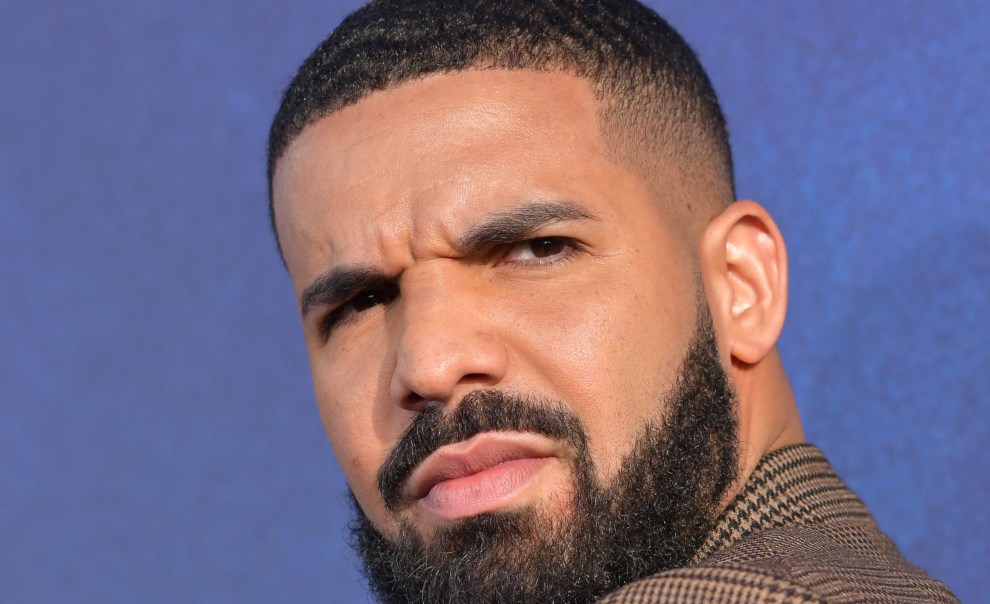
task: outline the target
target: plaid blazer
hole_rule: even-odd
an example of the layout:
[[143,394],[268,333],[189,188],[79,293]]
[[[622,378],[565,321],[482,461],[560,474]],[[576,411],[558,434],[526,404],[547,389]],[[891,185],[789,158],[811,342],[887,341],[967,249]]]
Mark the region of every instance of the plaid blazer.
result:
[[742,602],[751,603],[908,603],[959,602],[945,585],[904,559],[893,542],[880,531],[863,502],[841,481],[819,448],[803,443],[774,451],[761,460],[741,493],[731,503],[688,566],[664,572],[625,586],[602,599],[601,604],[688,603]]

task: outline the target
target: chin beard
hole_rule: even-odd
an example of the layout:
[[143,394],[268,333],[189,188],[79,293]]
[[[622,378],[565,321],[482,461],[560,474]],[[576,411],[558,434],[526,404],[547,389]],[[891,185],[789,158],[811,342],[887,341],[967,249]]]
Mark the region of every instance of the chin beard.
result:
[[399,489],[411,470],[437,448],[491,430],[513,430],[539,433],[569,444],[574,489],[565,513],[552,514],[530,509],[514,512],[484,514],[440,527],[426,543],[409,523],[400,521],[397,539],[393,543],[376,530],[351,494],[356,519],[351,524],[352,543],[361,556],[371,590],[382,603],[506,602],[561,603],[593,602],[614,589],[643,577],[687,564],[715,523],[724,496],[738,475],[736,397],[720,359],[711,318],[702,298],[695,336],[683,361],[676,384],[658,408],[665,411],[660,418],[646,423],[615,477],[605,486],[598,481],[581,421],[560,402],[527,399],[495,390],[474,391],[454,409],[429,408],[417,417],[383,465],[378,482],[388,509],[396,517]]

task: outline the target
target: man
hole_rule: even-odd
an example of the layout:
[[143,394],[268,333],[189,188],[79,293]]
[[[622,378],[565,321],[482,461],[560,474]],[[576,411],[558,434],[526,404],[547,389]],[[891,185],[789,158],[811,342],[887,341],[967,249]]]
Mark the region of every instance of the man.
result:
[[354,537],[375,595],[387,602],[510,602],[907,601],[955,601],[946,588],[903,559],[817,449],[804,443],[797,411],[775,344],[784,320],[787,292],[786,256],[782,236],[767,211],[753,201],[734,202],[732,165],[724,119],[707,76],[684,41],[656,14],[631,0],[403,1],[374,2],[353,14],[306,60],[287,90],[271,130],[268,163],[273,225],[298,297],[321,416],[355,502]]

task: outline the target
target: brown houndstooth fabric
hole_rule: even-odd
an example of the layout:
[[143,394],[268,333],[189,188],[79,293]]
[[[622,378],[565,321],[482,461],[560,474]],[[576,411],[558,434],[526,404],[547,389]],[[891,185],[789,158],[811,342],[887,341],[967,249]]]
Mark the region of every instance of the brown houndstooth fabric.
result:
[[605,604],[748,602],[752,603],[928,603],[959,602],[947,588],[904,559],[892,541],[881,533],[863,502],[840,480],[821,451],[812,445],[801,444],[774,451],[761,460],[743,490],[723,514],[689,566],[661,573],[625,586],[600,601]]

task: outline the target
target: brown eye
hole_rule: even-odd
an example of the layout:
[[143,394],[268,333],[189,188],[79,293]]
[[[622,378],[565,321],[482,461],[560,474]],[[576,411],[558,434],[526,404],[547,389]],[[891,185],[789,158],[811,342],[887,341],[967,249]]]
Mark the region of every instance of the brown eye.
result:
[[558,258],[563,258],[580,247],[570,238],[553,236],[555,237],[543,237],[526,240],[508,246],[503,261],[510,262],[531,263],[539,261],[552,262]]
[[328,335],[334,328],[356,317],[362,313],[378,305],[386,305],[392,302],[399,295],[398,286],[386,284],[361,291],[341,306],[329,314],[322,324],[323,335]]
[[561,253],[565,247],[564,241],[560,238],[552,238],[535,239],[530,242],[530,247],[533,255],[537,258],[544,258]]
[[356,312],[361,312],[379,304],[388,303],[392,297],[391,292],[387,292],[380,290],[371,290],[362,292],[354,297],[349,304],[352,310]]

